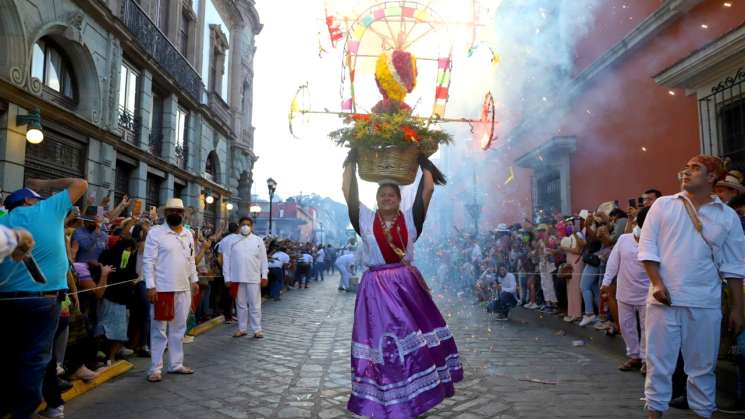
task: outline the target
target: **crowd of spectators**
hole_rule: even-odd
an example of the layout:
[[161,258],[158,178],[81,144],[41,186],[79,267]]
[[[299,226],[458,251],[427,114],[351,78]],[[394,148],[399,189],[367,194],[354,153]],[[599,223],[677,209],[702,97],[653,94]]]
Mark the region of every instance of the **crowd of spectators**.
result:
[[[0,266],[0,311],[5,319],[21,317],[26,323],[9,329],[11,345],[2,344],[3,402],[0,406],[0,418],[10,413],[13,418],[30,417],[42,399],[48,404],[41,417],[63,417],[62,393],[72,387],[71,380],[93,381],[116,360],[131,357],[150,357],[150,324],[152,312],[143,272],[143,254],[149,229],[163,222],[163,210],[153,207],[146,211],[141,200],[130,200],[126,195],[114,207],[107,196],[98,202],[93,195],[86,196],[87,183],[80,179],[62,179],[53,181],[30,180],[27,187],[6,197],[0,224],[17,229],[18,246],[33,234],[34,246],[33,255],[46,279],[46,284],[35,284],[21,264],[8,260]],[[185,211],[184,226],[194,239],[194,256],[198,274],[198,292],[193,293],[187,328],[222,315],[228,324],[236,322],[235,302],[230,287],[222,278],[221,240],[238,230],[238,224],[200,222],[193,212]],[[279,302],[282,290],[307,288],[312,280],[323,280],[326,273],[333,269],[337,250],[330,246],[266,237],[265,242],[269,264],[269,282],[262,285],[262,295]],[[184,343],[193,341],[193,336],[186,335]],[[50,197],[45,200],[34,189]],[[50,325],[46,333],[40,324]]]

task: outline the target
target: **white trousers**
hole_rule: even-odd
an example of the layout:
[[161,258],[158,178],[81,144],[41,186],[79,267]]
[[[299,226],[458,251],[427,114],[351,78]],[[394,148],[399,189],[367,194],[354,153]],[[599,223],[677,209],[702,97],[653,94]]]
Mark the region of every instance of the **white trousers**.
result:
[[240,332],[247,332],[248,328],[249,318],[252,331],[255,333],[262,331],[261,324],[261,288],[259,283],[240,283],[236,298],[236,305],[238,317],[238,327]]
[[190,291],[174,292],[174,319],[170,321],[160,321],[154,320],[154,305],[150,306],[151,326],[150,334],[151,348],[151,366],[149,373],[161,373],[163,366],[163,356],[167,346],[169,350],[168,355],[169,360],[168,370],[172,371],[183,366],[184,355],[183,348],[183,338],[185,334],[188,315],[190,310],[191,302],[191,295]]
[[720,309],[681,307],[669,307],[657,304],[648,304],[646,313],[647,371],[645,386],[645,396],[648,409],[663,412],[667,410],[671,398],[672,378],[676,365],[679,352],[682,352],[687,376],[687,395],[690,408],[699,416],[709,418],[716,409],[716,384],[715,369],[720,341],[720,324],[722,316]]
[[[633,305],[617,301],[618,313],[621,332],[626,346],[626,353],[628,357],[645,360],[646,352],[645,327],[646,305]],[[641,335],[637,330],[637,313],[639,320],[639,328]]]
[[339,288],[344,288],[342,289],[348,290],[350,287],[350,274],[347,269],[343,266],[336,265],[336,267],[339,271],[341,276],[339,284]]
[[541,286],[542,288],[544,299],[547,302],[554,303],[558,302],[555,291],[553,277],[550,272],[549,265],[548,263],[540,263],[539,267],[540,273]]

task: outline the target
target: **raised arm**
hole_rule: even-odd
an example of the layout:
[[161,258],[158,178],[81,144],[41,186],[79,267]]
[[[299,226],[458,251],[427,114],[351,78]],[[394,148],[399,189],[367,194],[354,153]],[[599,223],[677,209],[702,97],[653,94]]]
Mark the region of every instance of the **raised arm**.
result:
[[356,163],[354,160],[354,151],[352,150],[346,160],[344,166],[342,186],[343,193],[347,204],[350,222],[357,233],[360,234],[359,216],[360,210],[360,205],[358,188],[356,176]]
[[70,200],[73,204],[79,200],[84,195],[88,188],[88,184],[86,180],[77,178],[64,178],[62,179],[43,180],[39,179],[29,179],[27,182],[28,187],[37,191],[49,191],[67,189]]

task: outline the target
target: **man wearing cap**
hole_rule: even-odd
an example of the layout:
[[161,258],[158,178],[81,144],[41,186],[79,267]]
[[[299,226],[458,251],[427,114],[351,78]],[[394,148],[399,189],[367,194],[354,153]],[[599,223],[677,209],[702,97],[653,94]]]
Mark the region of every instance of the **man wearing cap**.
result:
[[75,230],[71,239],[71,255],[74,262],[85,263],[93,261],[97,261],[102,252],[106,249],[108,241],[108,235],[100,229],[101,220],[98,217],[98,207],[94,206],[88,206],[83,216],[79,217],[83,222],[83,226]]
[[651,284],[646,310],[647,368],[645,387],[646,406],[650,418],[659,418],[668,408],[671,396],[671,379],[680,350],[688,375],[687,388],[689,406],[698,416],[709,418],[715,410],[716,380],[714,372],[718,354],[721,317],[721,278],[725,278],[729,285],[732,297],[732,311],[729,323],[730,331],[737,334],[743,329],[744,320],[742,279],[745,275],[745,236],[736,212],[712,194],[715,183],[724,178],[726,173],[720,158],[700,154],[690,160],[679,174],[683,191],[675,195],[658,198],[648,212],[640,237],[638,259],[643,263]]
[[268,265],[267,254],[264,242],[260,237],[252,233],[253,222],[250,217],[242,217],[239,222],[239,233],[230,236],[221,247],[223,258],[222,266],[224,279],[226,284],[236,283],[239,287],[235,296],[238,319],[238,331],[232,336],[236,338],[246,336],[247,332],[250,313],[250,323],[254,338],[263,338],[261,323],[261,288],[260,283],[267,283]]
[[[29,187],[14,192],[5,199],[4,206],[10,213],[0,219],[0,225],[14,229],[26,229],[33,237],[35,244],[32,254],[47,282],[43,283],[34,282],[24,265],[6,259],[0,267],[0,327],[3,331],[3,341],[0,348],[0,418],[9,413],[12,418],[30,418],[42,399],[41,391],[45,370],[51,359],[51,348],[60,312],[60,298],[67,289],[67,278],[68,262],[64,234],[64,221],[73,204],[83,196],[87,189],[87,181],[79,179],[37,180],[31,179],[27,182]],[[33,190],[63,190],[45,200]],[[16,239],[29,240],[20,236]]]
[[151,365],[147,379],[151,382],[158,382],[162,380],[163,357],[166,346],[169,350],[168,356],[169,360],[168,372],[175,374],[192,374],[193,370],[183,365],[183,340],[186,330],[186,323],[191,303],[191,293],[198,292],[198,274],[196,268],[193,236],[183,225],[185,209],[181,199],[172,198],[167,201],[165,208],[165,223],[151,227],[148,233],[143,254],[143,273],[151,305]]

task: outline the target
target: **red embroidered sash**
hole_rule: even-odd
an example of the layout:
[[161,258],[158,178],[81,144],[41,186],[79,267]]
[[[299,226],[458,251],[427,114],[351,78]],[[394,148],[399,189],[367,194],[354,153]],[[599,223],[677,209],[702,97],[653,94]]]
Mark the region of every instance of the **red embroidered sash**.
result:
[[[373,232],[386,264],[399,263],[403,260],[394,250],[394,249],[388,241],[385,234],[380,215],[376,213],[374,219],[373,228]],[[394,225],[390,227],[390,232],[393,246],[405,251],[407,247],[408,239],[408,233],[403,214],[399,212],[399,215]]]

